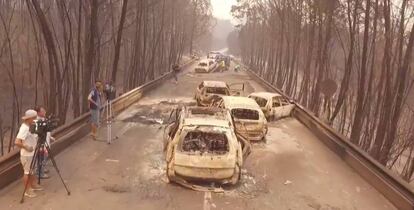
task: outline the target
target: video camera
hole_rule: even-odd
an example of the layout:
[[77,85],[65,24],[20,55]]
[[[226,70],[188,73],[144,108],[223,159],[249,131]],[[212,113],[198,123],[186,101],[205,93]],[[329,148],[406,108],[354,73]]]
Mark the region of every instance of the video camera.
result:
[[31,125],[29,131],[34,134],[36,134],[40,136],[46,136],[47,132],[50,132],[58,127],[59,118],[58,120],[58,118],[48,117],[50,118],[40,119],[36,120],[34,124]]
[[110,83],[109,83],[105,85],[104,89],[104,93],[106,96],[107,100],[111,101],[115,99],[116,97],[116,90],[114,86]]

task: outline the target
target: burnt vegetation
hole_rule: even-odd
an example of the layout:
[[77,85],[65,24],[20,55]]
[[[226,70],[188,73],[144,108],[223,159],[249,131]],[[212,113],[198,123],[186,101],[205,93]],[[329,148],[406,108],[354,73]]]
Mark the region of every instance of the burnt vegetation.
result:
[[243,62],[261,76],[324,120],[383,165],[397,172],[408,182],[413,181],[414,165],[414,111],[414,95],[412,91],[413,80],[414,2],[409,0],[267,0],[263,1],[249,0],[241,0],[232,8],[233,16],[242,20],[238,30],[238,43],[231,42],[232,52],[239,52]]
[[0,80],[0,110],[4,113],[0,117],[0,155],[10,152],[13,148],[14,137],[23,111],[36,105],[44,105],[50,113],[60,118],[62,124],[88,111],[87,97],[95,79],[114,82],[118,93],[126,92],[171,70],[172,65],[181,62],[184,54],[191,54],[195,48],[194,43],[210,30],[213,23],[209,0],[141,0],[137,1],[123,0],[0,0],[0,72],[2,76]]

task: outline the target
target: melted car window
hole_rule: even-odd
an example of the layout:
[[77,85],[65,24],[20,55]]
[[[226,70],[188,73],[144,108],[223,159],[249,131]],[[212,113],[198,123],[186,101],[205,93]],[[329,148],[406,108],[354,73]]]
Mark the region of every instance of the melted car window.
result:
[[211,94],[227,95],[229,95],[227,89],[225,88],[213,87],[209,87],[207,88],[206,89],[206,93]]
[[279,100],[279,97],[274,97],[273,99],[273,103],[272,107],[278,107],[282,106],[282,105]]
[[238,119],[258,120],[259,120],[259,112],[255,110],[249,109],[232,109],[231,112],[232,116]]
[[265,107],[267,103],[267,100],[262,98],[256,97],[254,97],[254,99],[259,106],[261,107]]
[[199,66],[205,67],[208,66],[207,63],[199,63]]
[[189,131],[185,137],[182,143],[182,150],[186,152],[197,153],[204,154],[202,153],[219,154],[224,154],[229,151],[228,140],[225,134],[221,133],[206,132],[200,131]]

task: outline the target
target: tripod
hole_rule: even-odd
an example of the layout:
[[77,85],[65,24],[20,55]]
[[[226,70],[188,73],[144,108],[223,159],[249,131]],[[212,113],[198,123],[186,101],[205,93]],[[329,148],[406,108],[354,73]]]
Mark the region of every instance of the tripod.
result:
[[[47,133],[38,135],[39,139],[34,150],[34,155],[30,165],[29,175],[33,174],[37,165],[39,174],[40,176],[40,170],[41,172],[42,165],[40,161],[41,157],[39,153],[42,148],[46,149],[48,153],[50,159],[56,171],[59,176],[61,181],[65,188],[68,195],[70,195],[70,192],[60,173],[60,171],[57,166],[57,164],[51,151],[50,147],[46,142],[46,134]],[[28,185],[30,181],[26,181],[25,186],[24,191],[23,191],[20,203],[24,203],[24,197],[28,187]],[[40,182],[40,177],[39,175],[38,181],[39,184]]]
[[117,139],[117,137],[116,135],[113,139],[112,134],[112,126],[113,112],[111,99],[108,99],[107,101],[107,105],[105,107],[106,116],[107,132],[107,144],[111,144],[113,140]]

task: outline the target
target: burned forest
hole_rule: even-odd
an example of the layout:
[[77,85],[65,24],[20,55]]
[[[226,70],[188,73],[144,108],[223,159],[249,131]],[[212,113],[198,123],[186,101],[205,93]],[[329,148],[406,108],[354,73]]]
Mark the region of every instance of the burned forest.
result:
[[192,210],[196,209],[281,210],[305,209],[330,210],[414,210],[414,0],[0,0],[0,209],[24,210],[29,209],[99,209]]
[[185,62],[194,49],[194,44],[202,34],[208,33],[212,24],[210,2],[206,0],[144,0],[140,1],[122,0],[67,0],[63,1],[35,0],[0,0],[0,72],[2,76],[0,84],[0,140],[1,144],[0,156],[13,150],[13,143],[23,111],[38,105],[47,106],[48,113],[58,117],[61,125],[79,116],[88,111],[87,98],[95,80],[112,81],[118,91],[119,95],[170,71],[173,64]]
[[400,174],[406,181],[411,182],[414,178],[414,111],[413,72],[414,18],[414,2],[409,0],[394,1],[388,0],[274,0],[266,1],[242,0],[232,8],[233,15],[241,20],[237,44],[233,44],[233,52],[239,52],[243,62],[272,84],[284,92],[300,104],[309,109],[317,116],[329,124],[380,163]]

